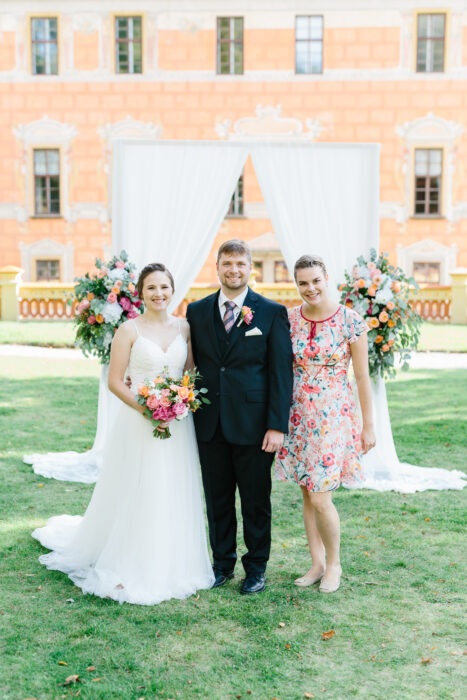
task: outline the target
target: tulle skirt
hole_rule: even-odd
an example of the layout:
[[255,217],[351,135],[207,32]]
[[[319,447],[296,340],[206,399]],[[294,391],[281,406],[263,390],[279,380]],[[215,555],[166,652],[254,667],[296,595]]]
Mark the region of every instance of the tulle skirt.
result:
[[44,527],[36,529],[32,534],[42,545],[53,551],[38,558],[47,568],[62,571],[84,592],[119,601],[145,605],[152,605],[171,598],[186,598],[200,589],[210,588],[214,580],[207,547],[197,447],[192,417],[171,423],[172,438],[164,440],[153,438],[151,423],[125,404],[121,404],[107,440],[101,473],[84,516],[62,515],[50,518]]

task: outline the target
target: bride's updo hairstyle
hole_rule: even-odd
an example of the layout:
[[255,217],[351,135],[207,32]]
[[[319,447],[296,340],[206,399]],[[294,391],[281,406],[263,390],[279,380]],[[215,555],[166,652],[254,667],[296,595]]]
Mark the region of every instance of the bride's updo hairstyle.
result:
[[173,292],[175,291],[174,280],[172,275],[168,269],[164,264],[160,263],[150,263],[143,268],[140,273],[137,284],[137,290],[139,298],[142,299],[142,293],[144,285],[144,281],[146,277],[154,272],[161,272],[165,274],[168,278]]
[[294,277],[296,281],[296,277],[297,270],[302,269],[314,267],[316,266],[321,268],[325,277],[327,274],[327,270],[324,261],[320,256],[316,255],[303,255],[295,262],[294,269]]

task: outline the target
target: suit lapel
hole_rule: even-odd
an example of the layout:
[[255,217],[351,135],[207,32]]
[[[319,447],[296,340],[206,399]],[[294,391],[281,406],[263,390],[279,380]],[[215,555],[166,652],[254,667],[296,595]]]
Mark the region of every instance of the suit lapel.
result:
[[214,324],[214,315],[216,312],[219,313],[218,302],[220,290],[211,296],[208,300],[208,311],[207,309],[210,336],[215,350],[217,354],[219,359],[221,358],[221,350],[219,344],[217,333]]
[[[237,342],[239,338],[243,336],[248,327],[248,326],[243,320],[239,327],[240,315],[230,332],[230,342],[229,347],[225,355],[228,356]],[[248,287],[248,292],[245,298],[244,305],[249,307],[253,312],[253,320],[251,324],[253,328],[255,324],[255,312],[257,303],[259,296]]]

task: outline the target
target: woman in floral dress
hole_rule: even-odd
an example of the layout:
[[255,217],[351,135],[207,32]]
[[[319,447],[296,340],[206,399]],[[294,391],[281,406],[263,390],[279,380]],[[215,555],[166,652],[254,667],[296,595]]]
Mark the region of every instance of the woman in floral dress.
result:
[[[294,582],[299,586],[308,586],[321,580],[319,592],[330,593],[339,589],[341,572],[340,559],[340,526],[339,517],[332,500],[332,492],[342,483],[354,483],[361,479],[360,455],[372,448],[375,444],[368,365],[367,325],[356,312],[335,302],[327,296],[327,272],[323,260],[317,256],[301,256],[295,265],[294,274],[303,305],[289,310],[289,316],[294,357],[294,390],[290,416],[289,436],[276,458],[276,478],[296,482],[302,489],[304,522],[312,561],[310,570]],[[352,359],[362,413],[363,424],[360,432],[360,422],[347,375],[350,359]]]

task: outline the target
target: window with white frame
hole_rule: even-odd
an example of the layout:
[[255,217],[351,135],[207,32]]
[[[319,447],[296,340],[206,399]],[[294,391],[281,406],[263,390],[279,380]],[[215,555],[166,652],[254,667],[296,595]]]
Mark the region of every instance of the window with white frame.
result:
[[442,149],[415,149],[415,216],[441,216],[441,211],[442,160]]
[[116,73],[121,74],[138,74],[142,73],[142,16],[121,16],[115,18],[115,29]]
[[56,259],[50,260],[36,260],[36,281],[60,281],[60,260]]
[[32,67],[32,73],[36,75],[58,75],[58,21],[56,17],[48,18],[31,18],[31,45]]
[[217,74],[243,74],[243,57],[244,51],[243,28],[243,17],[219,17],[217,20]]
[[415,262],[413,264],[412,276],[418,284],[440,285],[441,276],[441,266],[440,262]]
[[35,149],[33,154],[34,174],[34,211],[36,216],[60,216],[60,154],[58,149]]
[[232,196],[227,214],[227,217],[243,216],[244,212],[243,187],[243,173],[238,179],[236,187]]
[[446,14],[442,13],[419,13],[417,20],[417,63],[416,68],[417,72],[444,72]]
[[305,74],[322,73],[323,67],[323,16],[317,15],[309,16],[297,16],[295,26],[295,72],[298,74]]

